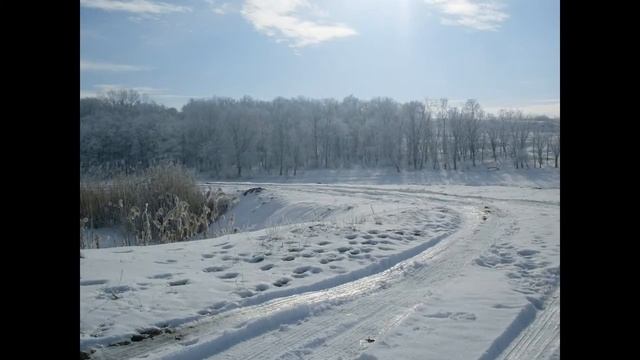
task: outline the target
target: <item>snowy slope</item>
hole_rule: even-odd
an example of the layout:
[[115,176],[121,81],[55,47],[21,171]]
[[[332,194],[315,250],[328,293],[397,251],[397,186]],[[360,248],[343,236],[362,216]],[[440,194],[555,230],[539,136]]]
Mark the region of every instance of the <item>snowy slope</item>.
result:
[[[166,324],[176,325],[232,308],[305,291],[326,288],[377,272],[419,252],[455,229],[459,221],[457,215],[446,208],[432,205],[419,209],[393,204],[376,204],[378,216],[371,214],[372,203],[366,210],[364,201],[357,205],[351,197],[315,196],[315,208],[308,201],[306,207],[321,212],[323,219],[341,213],[343,220],[338,222],[307,222],[307,212],[301,212],[301,201],[279,203],[279,214],[290,214],[285,218],[295,223],[258,231],[237,233],[213,239],[152,246],[83,250],[81,262],[81,345],[103,344],[135,334],[137,329]],[[303,196],[280,190],[281,198]],[[264,218],[258,217],[258,226],[263,226]]]
[[[263,184],[264,192],[248,195],[244,207],[236,207],[235,215],[248,231],[213,239],[158,246],[85,250],[81,262],[81,349],[96,348],[93,358],[114,359],[118,358],[217,359],[261,358],[274,359],[388,359],[523,359],[535,352],[540,359],[558,356],[559,250],[559,190],[549,181],[545,190],[512,186],[470,186]],[[130,338],[137,330],[152,326],[169,325],[167,332],[125,346],[98,347]],[[216,183],[226,191],[244,190],[257,184]]]

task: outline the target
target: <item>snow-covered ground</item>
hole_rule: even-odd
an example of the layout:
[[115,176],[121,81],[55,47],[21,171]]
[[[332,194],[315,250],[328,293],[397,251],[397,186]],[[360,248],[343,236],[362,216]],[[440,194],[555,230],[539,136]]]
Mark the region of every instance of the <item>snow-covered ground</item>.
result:
[[[437,182],[430,185],[396,179],[396,184],[355,180],[327,185],[318,174],[299,182],[225,183],[208,183],[238,196],[239,203],[214,229],[238,229],[218,238],[154,246],[81,250],[81,350],[96,349],[91,358],[102,359],[142,358],[151,359],[500,359],[558,358],[559,354],[559,187],[557,170],[544,169],[526,179],[497,181],[479,180],[470,185]],[[264,191],[244,195],[240,192],[259,185]]]
[[470,186],[483,186],[487,185],[496,186],[541,187],[558,187],[559,181],[559,169],[550,167],[523,169],[514,169],[509,165],[499,170],[488,170],[492,167],[485,165],[480,165],[473,167],[464,165],[467,168],[456,171],[448,170],[404,171],[399,173],[392,169],[338,169],[302,170],[298,171],[296,176],[261,175],[249,176],[248,181],[262,183],[266,182],[287,183],[363,184],[378,185],[417,184],[465,185]]

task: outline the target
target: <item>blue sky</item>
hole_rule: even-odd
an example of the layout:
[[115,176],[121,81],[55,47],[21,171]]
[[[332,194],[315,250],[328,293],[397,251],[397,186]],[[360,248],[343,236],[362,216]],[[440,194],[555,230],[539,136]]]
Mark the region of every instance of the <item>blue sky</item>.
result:
[[454,106],[469,98],[477,99],[486,111],[495,112],[501,108],[519,108],[526,112],[555,116],[559,114],[560,63],[559,0],[238,0],[234,1],[216,0],[81,0],[80,57],[80,97],[91,96],[112,88],[133,88],[162,104],[179,108],[191,98],[218,96],[240,97],[246,95],[266,101],[278,97],[342,98],[351,94],[363,100],[385,95],[403,101],[446,97]]

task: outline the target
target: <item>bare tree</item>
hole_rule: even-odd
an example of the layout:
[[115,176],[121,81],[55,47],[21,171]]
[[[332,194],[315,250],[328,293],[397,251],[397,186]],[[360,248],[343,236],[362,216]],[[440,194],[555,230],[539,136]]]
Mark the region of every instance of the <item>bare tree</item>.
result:
[[448,104],[448,100],[444,98],[440,100],[439,119],[442,123],[442,135],[441,139],[442,149],[442,162],[444,166],[444,170],[448,168],[449,160],[449,144],[447,132],[447,120],[449,116]]
[[499,129],[498,125],[494,122],[487,124],[487,128],[486,132],[494,161],[495,162],[497,162],[497,150],[499,143]]
[[462,114],[457,107],[454,107],[449,110],[449,118],[451,127],[452,143],[452,153],[454,169],[456,171],[458,167],[458,163],[461,158],[462,148],[462,143],[464,139],[465,133],[464,120]]
[[256,116],[256,111],[253,107],[253,99],[246,97],[241,102],[240,106],[237,107],[229,114],[234,117],[225,122],[228,124],[235,162],[237,169],[237,176],[241,178],[243,165],[245,161],[245,155],[250,148],[255,134],[255,128],[256,124],[255,120]]
[[467,145],[472,161],[474,168],[476,165],[476,156],[480,133],[480,119],[483,115],[480,105],[476,100],[472,99],[466,101],[464,109],[464,113],[466,136]]
[[513,112],[505,110],[500,110],[499,115],[501,122],[498,132],[498,136],[502,157],[506,160],[508,153],[509,140],[510,140],[509,126],[508,123],[513,121]]
[[548,143],[548,136],[541,131],[540,129],[536,129],[533,133],[532,142],[532,148],[534,155],[534,168],[537,161],[538,167],[541,168],[544,160],[543,155],[545,144]]
[[551,143],[551,147],[554,155],[554,168],[558,168],[560,152],[560,134],[558,133],[552,137]]
[[549,167],[551,154],[555,156],[555,166],[559,168],[559,129],[557,121],[546,117],[525,118],[519,111],[501,110],[497,117],[484,113],[478,101],[468,100],[462,109],[449,107],[447,100],[399,103],[389,98],[380,98],[364,101],[351,96],[339,101],[333,99],[315,100],[300,97],[292,99],[277,98],[271,101],[260,101],[246,97],[239,100],[218,97],[190,101],[179,111],[149,102],[134,90],[114,90],[96,98],[80,99],[80,116],[81,169],[99,166],[113,170],[147,166],[159,161],[176,161],[196,170],[217,176],[243,176],[250,171],[285,174],[292,170],[294,175],[302,168],[333,168],[357,165],[366,167],[390,166],[399,172],[403,169],[423,170],[427,167],[459,170],[462,162],[475,166],[484,160],[485,150],[491,149],[491,156],[496,163],[511,160],[515,168],[529,167],[529,157],[533,157],[535,167],[543,166],[546,146],[546,160]]
[[408,151],[408,159],[414,170],[418,170],[419,161],[421,156],[420,153],[420,146],[422,138],[422,134],[424,125],[425,111],[424,104],[414,101],[403,105],[402,109],[402,113],[405,126],[404,126],[406,135]]

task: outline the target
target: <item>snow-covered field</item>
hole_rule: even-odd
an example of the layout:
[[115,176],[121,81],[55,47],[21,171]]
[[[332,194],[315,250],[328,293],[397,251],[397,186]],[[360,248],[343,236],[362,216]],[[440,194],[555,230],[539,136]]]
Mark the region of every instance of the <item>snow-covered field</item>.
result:
[[[81,350],[95,349],[91,357],[97,359],[468,359],[542,359],[559,358],[559,176],[557,170],[547,169],[514,174],[476,173],[446,182],[431,178],[428,186],[418,175],[403,179],[377,174],[335,176],[336,182],[328,184],[332,174],[302,176],[299,182],[253,179],[253,183],[206,183],[238,195],[239,203],[213,228],[239,231],[211,239],[144,247],[122,247],[81,250]],[[265,190],[242,196],[242,191],[259,186]]]

